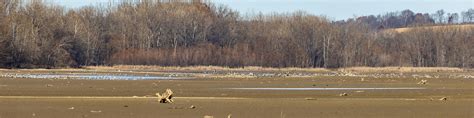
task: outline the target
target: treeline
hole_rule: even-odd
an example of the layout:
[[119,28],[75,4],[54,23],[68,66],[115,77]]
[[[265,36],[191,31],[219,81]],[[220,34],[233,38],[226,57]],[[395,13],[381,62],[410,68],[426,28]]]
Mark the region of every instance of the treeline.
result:
[[363,16],[355,18],[351,18],[347,20],[337,21],[337,23],[353,22],[357,22],[367,24],[371,29],[376,30],[382,30],[392,28],[415,27],[419,26],[436,25],[440,25],[465,24],[474,22],[474,9],[469,9],[466,11],[459,13],[446,13],[443,9],[439,10],[432,14],[426,13],[416,13],[412,11],[407,9],[400,12],[390,12],[383,15],[375,15]]
[[[38,0],[27,1],[15,0],[2,0],[0,6],[0,67],[11,68],[36,68],[77,67],[91,65],[112,65],[116,64],[178,66],[207,65],[239,67],[244,66],[287,67],[324,67],[329,68],[359,66],[403,66],[426,67],[442,66],[453,67],[474,67],[474,27],[452,27],[448,26],[439,28],[421,27],[436,23],[431,15],[423,15],[423,22],[416,21],[400,23],[405,26],[390,25],[393,23],[382,20],[377,20],[378,26],[364,20],[332,21],[326,18],[302,12],[279,14],[255,14],[242,16],[241,14],[226,7],[196,0],[131,0],[108,6],[84,7],[76,9],[66,9],[62,7],[47,4]],[[420,27],[406,32],[394,32],[383,30],[373,30],[381,26],[386,27],[404,27],[415,22]],[[462,19],[469,19],[458,23],[474,23],[474,10],[470,9],[464,13],[471,15],[462,15]],[[408,15],[418,20],[418,15]]]

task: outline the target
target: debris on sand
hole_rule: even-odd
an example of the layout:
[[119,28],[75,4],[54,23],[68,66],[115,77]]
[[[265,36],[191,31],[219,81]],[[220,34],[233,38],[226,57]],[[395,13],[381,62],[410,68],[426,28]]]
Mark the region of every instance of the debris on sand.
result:
[[348,94],[346,93],[343,93],[339,94],[339,96],[348,96]]
[[213,116],[205,115],[204,118],[215,118]]
[[73,107],[71,107],[67,109],[71,110],[74,110],[76,108]]
[[191,105],[191,106],[187,108],[191,109],[195,109],[197,107],[193,105]]
[[154,87],[157,87],[159,85],[156,83],[152,83]]
[[163,94],[157,93],[156,94],[158,97],[158,101],[161,103],[173,103],[172,96],[173,98],[173,91],[172,93],[171,89],[166,89],[166,90]]
[[230,114],[226,117],[228,118],[232,118],[232,114]]
[[51,84],[47,84],[46,87],[53,87],[53,85]]
[[305,100],[318,100],[315,98],[309,97],[311,98],[305,98]]
[[422,85],[427,84],[427,80],[422,80],[416,84],[421,84]]
[[101,113],[103,111],[99,110],[95,111],[97,110],[92,110],[89,112],[94,113]]
[[447,101],[447,97],[443,97],[438,100],[442,101]]
[[154,95],[146,95],[142,97],[148,98],[149,97],[154,97]]
[[167,108],[169,109],[185,109],[185,107],[179,106],[174,106],[172,107]]

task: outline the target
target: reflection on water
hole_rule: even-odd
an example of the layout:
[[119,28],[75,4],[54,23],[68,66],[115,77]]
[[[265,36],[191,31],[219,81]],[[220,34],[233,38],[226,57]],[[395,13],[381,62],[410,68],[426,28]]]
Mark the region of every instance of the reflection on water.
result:
[[172,77],[160,76],[156,76],[142,75],[144,76],[136,75],[109,75],[91,74],[10,74],[12,75],[8,75],[8,77],[17,78],[25,78],[44,79],[81,79],[100,80],[160,80],[177,79],[181,79],[183,78]]
[[327,90],[412,90],[423,89],[427,89],[425,88],[412,88],[408,87],[406,88],[229,88],[227,89],[242,90],[292,90],[296,91],[307,90],[318,90],[322,91]]

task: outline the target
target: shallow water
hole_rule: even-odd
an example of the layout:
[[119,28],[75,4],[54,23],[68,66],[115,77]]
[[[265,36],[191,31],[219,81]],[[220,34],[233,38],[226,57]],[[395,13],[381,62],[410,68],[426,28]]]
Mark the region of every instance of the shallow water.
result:
[[16,74],[12,75],[9,75],[9,77],[18,78],[25,78],[44,79],[81,79],[100,80],[160,80],[179,79],[183,79],[181,78],[176,77],[158,76],[153,76],[145,75],[141,76],[137,75],[108,75],[90,74]]
[[425,88],[415,88],[407,87],[405,88],[229,88],[227,89],[242,90],[289,90],[294,91],[311,90],[323,91],[328,90],[410,90],[427,89]]

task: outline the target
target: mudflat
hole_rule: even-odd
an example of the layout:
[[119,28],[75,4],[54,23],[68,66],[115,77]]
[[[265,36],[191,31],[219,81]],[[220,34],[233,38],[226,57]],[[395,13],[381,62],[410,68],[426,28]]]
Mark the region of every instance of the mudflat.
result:
[[[0,118],[110,118],[201,118],[207,115],[216,118],[226,118],[230,116],[234,118],[307,118],[311,117],[334,118],[344,118],[348,117],[363,118],[378,118],[382,117],[395,118],[403,117],[424,118],[449,117],[458,118],[474,118],[474,80],[472,72],[454,72],[398,73],[387,73],[383,75],[379,73],[335,74],[331,72],[306,72],[293,71],[289,72],[275,71],[199,71],[179,70],[149,71],[99,70],[79,70],[0,70],[1,75],[9,75],[0,77]],[[98,75],[105,75],[163,76],[171,78],[165,79],[137,80],[114,80],[73,78],[69,77],[53,78],[35,78],[34,74],[48,74],[75,75],[79,74]],[[173,90],[175,97],[175,102],[171,104],[162,104],[158,102],[155,93],[162,92],[168,88]],[[427,80],[425,84],[417,84],[422,80]]]

